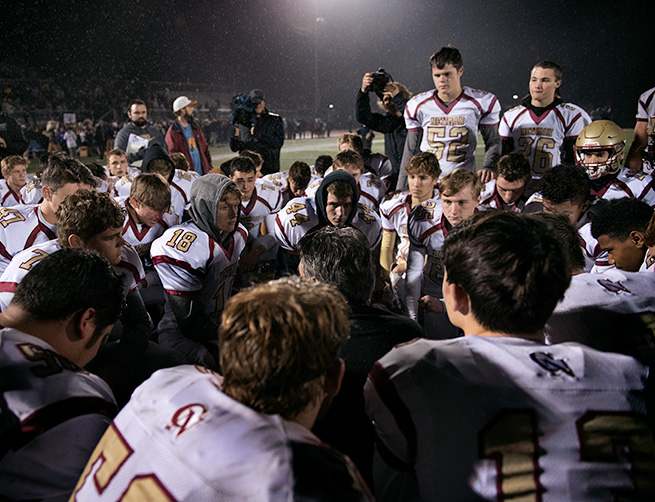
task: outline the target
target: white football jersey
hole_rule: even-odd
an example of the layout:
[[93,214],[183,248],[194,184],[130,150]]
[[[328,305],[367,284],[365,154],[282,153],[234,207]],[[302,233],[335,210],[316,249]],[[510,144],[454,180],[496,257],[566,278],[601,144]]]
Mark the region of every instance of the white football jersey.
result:
[[[5,310],[10,303],[17,286],[32,268],[45,257],[61,249],[57,240],[50,240],[33,246],[15,255],[0,277],[0,310]],[[113,266],[114,270],[122,279],[124,296],[134,292],[138,289],[139,284],[144,281],[145,275],[142,263],[136,251],[129,245],[124,245],[121,254],[121,260],[118,264]]]
[[19,252],[35,244],[41,243],[56,238],[56,226],[45,221],[39,206],[20,205],[10,208],[0,208],[0,273],[4,271],[13,257]]
[[8,500],[67,500],[97,443],[109,425],[116,412],[116,405],[110,387],[97,376],[88,373],[56,352],[54,348],[42,340],[14,329],[7,328],[0,331],[0,372],[2,376],[0,407],[2,419],[0,469],[0,498]]
[[462,94],[447,107],[438,99],[436,90],[431,90],[412,97],[407,103],[404,115],[408,130],[423,130],[420,150],[433,152],[438,158],[442,177],[459,167],[476,172],[475,156],[478,128],[488,126],[497,126],[499,122],[500,105],[495,95],[485,91],[464,87]]
[[655,360],[655,274],[639,272],[628,272],[613,268],[599,274],[581,274],[574,276],[564,298],[559,302],[544,329],[544,333],[547,343],[577,342],[602,351],[624,353],[632,356],[645,363],[652,364]]
[[110,186],[112,187],[113,191],[110,188],[110,193],[113,193],[114,197],[123,198],[129,197],[132,183],[135,177],[141,174],[138,172],[133,174],[128,174],[120,178],[113,177],[110,181]]
[[22,203],[26,205],[33,205],[38,204],[43,200],[42,191],[42,186],[40,178],[35,177],[27,182],[25,186],[21,188],[21,193]]
[[589,115],[579,106],[569,103],[561,103],[555,107],[547,109],[541,116],[537,116],[533,111],[522,105],[517,106],[505,112],[499,126],[499,133],[502,139],[512,138],[514,142],[514,151],[522,153],[528,160],[532,169],[533,177],[539,178],[550,168],[561,163],[561,155],[565,139],[575,139],[579,134],[591,121]]
[[164,219],[160,219],[157,224],[152,227],[149,227],[136,221],[128,211],[126,205],[127,198],[123,198],[116,201],[125,209],[125,219],[122,232],[122,236],[127,242],[133,246],[150,243],[163,234],[165,230],[169,228],[169,226]]
[[19,204],[24,204],[21,196],[22,190],[17,193],[8,186],[6,179],[0,179],[0,205],[4,207],[11,207],[15,206]]
[[241,212],[239,216],[239,221],[246,229],[249,235],[249,239],[254,239],[260,235],[260,226],[265,217],[271,214],[277,213],[281,208],[281,202],[282,198],[281,191],[274,186],[258,179],[256,183],[250,200],[241,202]]
[[[290,252],[295,252],[295,246],[303,236],[320,225],[315,199],[311,197],[299,197],[291,200],[282,210],[278,212],[275,221],[275,238],[282,248]],[[363,233],[366,237],[372,250],[379,244],[381,237],[381,224],[379,216],[368,206],[359,203],[358,210],[350,225]]]
[[[166,292],[173,295],[188,295],[197,293],[197,297],[202,306],[202,311],[218,317],[222,311],[225,303],[229,297],[233,280],[238,266],[238,260],[247,240],[247,233],[244,227],[240,225],[229,240],[225,248],[190,221],[171,228],[153,242],[151,249],[152,261]],[[166,313],[168,321],[176,324],[174,315],[172,311]]]
[[[441,201],[437,199],[429,199],[422,203],[420,208],[415,208],[414,213],[409,220],[409,232],[410,248],[419,250],[423,256],[427,255],[427,261],[419,260],[408,260],[408,283],[410,282],[410,271],[420,268],[423,276],[423,288],[424,293],[437,298],[442,298],[441,292],[443,279],[443,258],[441,250],[450,226],[442,210]],[[412,285],[408,284],[408,288],[412,291]],[[418,294],[419,290],[415,289],[414,294]]]
[[365,163],[365,167],[374,174],[384,183],[386,188],[389,188],[389,179],[393,173],[393,168],[390,160],[386,155],[379,153],[371,153],[368,159]]
[[179,366],[157,372],[137,390],[107,431],[93,453],[75,490],[72,500],[85,501],[145,500],[246,502],[267,501],[316,500],[309,494],[326,496],[325,490],[333,495],[319,500],[367,500],[365,489],[352,473],[350,465],[344,457],[325,446],[306,428],[275,415],[260,414],[220,392],[221,377],[207,369],[197,366]]
[[194,171],[187,171],[176,169],[172,180],[170,184],[172,193],[174,191],[178,191],[184,200],[184,208],[187,208],[190,202],[190,194],[191,186],[195,180],[199,178],[201,175]]
[[[297,197],[289,190],[288,183],[288,172],[277,172],[262,177],[260,181],[274,186],[281,192],[281,200],[280,207],[284,207],[291,199]],[[322,178],[313,173],[308,184],[308,186],[318,183],[316,187],[321,184]],[[306,190],[301,196],[305,197],[309,195]]]
[[618,176],[609,183],[596,192],[592,189],[592,195],[596,195],[597,197],[609,200],[627,197],[632,197],[647,203],[652,207],[655,207],[655,192],[653,179],[651,175],[637,174],[631,174],[627,168],[620,170]]
[[473,335],[445,341],[418,340],[394,349],[374,365],[365,388],[366,407],[381,444],[374,468],[377,500],[425,500],[433,501],[488,500],[537,500],[552,502],[612,501],[617,493],[635,494],[639,500],[655,500],[655,484],[652,477],[655,447],[647,420],[643,389],[648,373],[648,368],[628,356],[596,351],[585,346],[571,343],[548,346],[542,343],[511,337],[482,337]]

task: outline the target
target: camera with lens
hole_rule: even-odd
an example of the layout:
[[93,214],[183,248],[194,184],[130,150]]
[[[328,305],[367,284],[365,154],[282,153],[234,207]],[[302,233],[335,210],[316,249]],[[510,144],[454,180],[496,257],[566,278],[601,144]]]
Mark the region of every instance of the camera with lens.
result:
[[231,103],[231,111],[230,116],[232,119],[234,125],[240,124],[250,128],[253,124],[252,120],[254,115],[254,107],[251,99],[249,95],[244,93],[236,93],[233,97]]
[[369,92],[375,92],[379,96],[383,93],[386,85],[393,80],[390,74],[386,72],[383,68],[379,68],[376,72],[372,73],[373,80],[368,89]]

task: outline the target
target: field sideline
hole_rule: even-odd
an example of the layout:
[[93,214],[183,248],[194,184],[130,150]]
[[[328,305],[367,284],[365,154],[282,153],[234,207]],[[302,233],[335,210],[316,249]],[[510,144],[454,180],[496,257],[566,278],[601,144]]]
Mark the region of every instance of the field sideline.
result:
[[[330,138],[322,138],[285,140],[281,153],[281,170],[285,172],[294,161],[303,161],[312,166],[319,155],[327,154],[333,156],[338,152],[337,147],[338,135],[335,131]],[[210,147],[213,165],[216,166],[236,155],[227,145]],[[481,135],[478,135],[478,145],[476,151],[476,165],[478,170],[482,165],[484,154],[484,145]],[[373,151],[384,153],[384,139],[382,134],[377,134],[373,144]],[[633,129],[624,129],[626,144],[626,153],[632,143],[633,135]],[[97,157],[87,157],[79,159],[86,164],[97,162],[104,165],[107,160],[101,160]],[[38,159],[31,159],[28,172],[34,172],[38,164]]]

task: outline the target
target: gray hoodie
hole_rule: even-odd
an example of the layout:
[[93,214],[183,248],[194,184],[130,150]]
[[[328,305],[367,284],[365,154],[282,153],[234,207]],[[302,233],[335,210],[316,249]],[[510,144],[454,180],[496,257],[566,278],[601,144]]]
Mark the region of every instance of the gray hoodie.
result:
[[230,185],[237,185],[226,176],[219,174],[206,174],[195,180],[191,186],[190,195],[190,207],[188,211],[194,223],[216,241],[220,243],[230,238],[236,229],[239,223],[238,218],[234,228],[221,240],[221,232],[216,224],[216,218],[219,202],[226,188]]

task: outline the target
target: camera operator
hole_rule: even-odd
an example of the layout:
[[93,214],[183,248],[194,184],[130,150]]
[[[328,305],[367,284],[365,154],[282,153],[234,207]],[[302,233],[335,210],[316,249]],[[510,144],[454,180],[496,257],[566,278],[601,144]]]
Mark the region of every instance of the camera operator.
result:
[[[404,146],[407,133],[403,113],[406,103],[412,96],[409,90],[403,85],[392,80],[390,75],[381,69],[374,73],[367,73],[363,76],[362,85],[358,93],[356,107],[356,121],[374,130],[385,134],[385,154],[391,161],[393,173],[390,187],[395,185],[403,153]],[[384,114],[372,112],[368,95],[371,91],[376,93],[378,97],[378,106],[386,112]]]
[[248,95],[253,108],[253,114],[251,120],[243,120],[244,117],[235,117],[234,124],[235,132],[230,141],[230,147],[232,151],[239,152],[246,150],[251,150],[261,154],[264,160],[261,172],[265,175],[280,171],[280,150],[284,142],[284,125],[281,117],[277,114],[267,111],[263,91],[254,88]]

